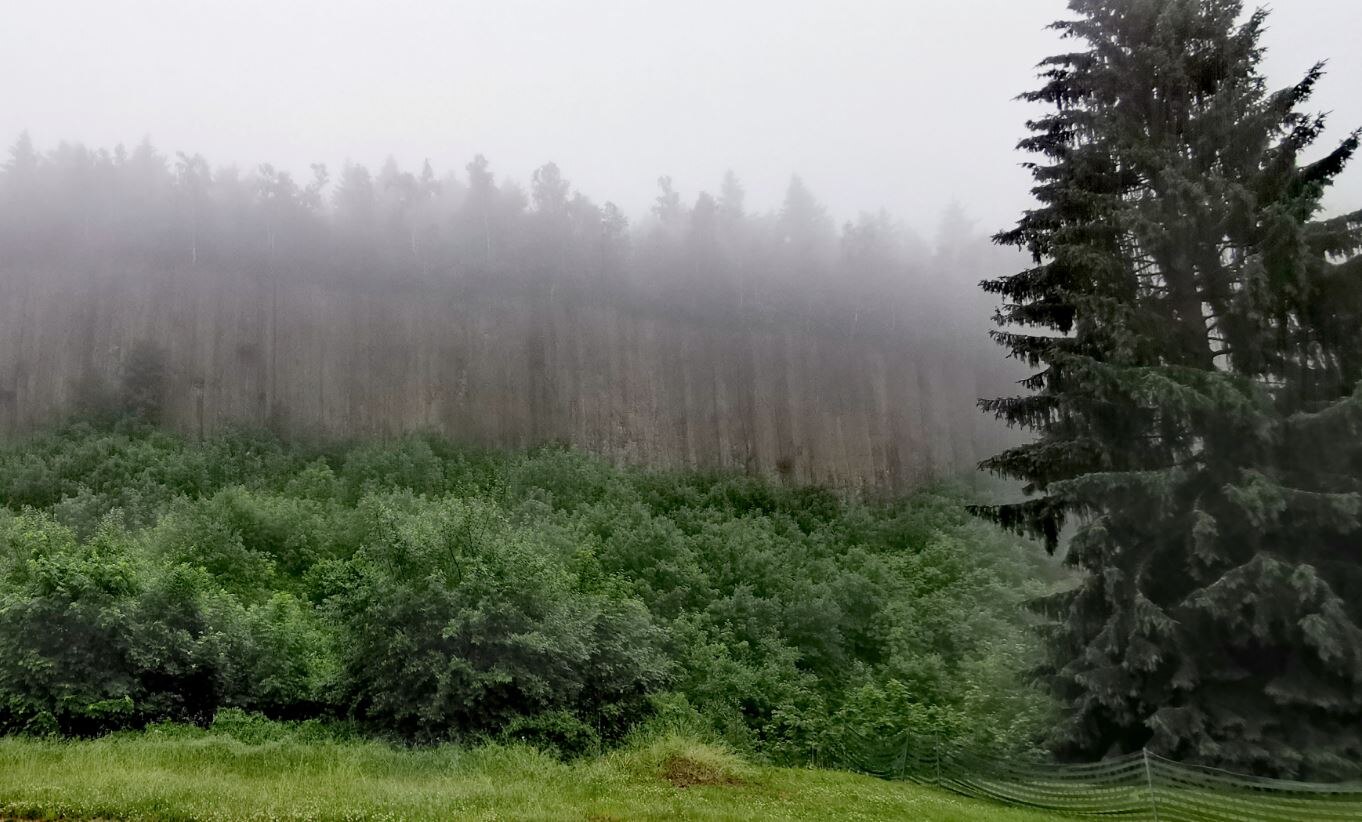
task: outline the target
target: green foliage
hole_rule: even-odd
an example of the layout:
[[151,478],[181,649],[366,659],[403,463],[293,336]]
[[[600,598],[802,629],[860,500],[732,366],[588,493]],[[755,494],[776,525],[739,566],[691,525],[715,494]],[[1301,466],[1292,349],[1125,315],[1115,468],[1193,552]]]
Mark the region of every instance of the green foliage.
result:
[[660,650],[662,636],[643,607],[590,584],[575,568],[593,560],[557,529],[514,526],[500,509],[484,503],[452,499],[435,502],[401,497],[368,497],[363,504],[377,528],[352,561],[353,578],[329,605],[344,630],[344,658],[349,699],[360,714],[412,738],[445,738],[458,733],[494,731],[525,715],[570,710],[620,732],[635,718],[646,694],[665,684],[669,665]]
[[317,452],[242,432],[194,443],[140,426],[73,426],[0,452],[0,721],[12,732],[87,734],[166,721],[240,723],[243,710],[298,721],[351,720],[367,731],[418,741],[498,737],[573,756],[616,743],[649,717],[783,761],[829,760],[846,726],[869,727],[871,710],[951,717],[937,732],[1009,748],[1028,747],[1051,717],[1049,703],[1022,680],[1036,642],[1021,604],[1059,578],[1033,547],[963,515],[960,493],[943,487],[896,503],[861,504],[815,489],[788,489],[746,477],[677,475],[615,469],[595,458],[552,447],[520,453],[480,452],[421,437]]
[[596,729],[582,721],[576,714],[561,709],[538,714],[516,716],[507,723],[500,734],[505,740],[528,744],[538,749],[564,758],[582,755],[600,751],[601,739]]
[[71,531],[53,522],[49,516],[30,513],[6,519],[0,536],[3,583],[0,606],[0,726],[8,730],[49,730],[55,725],[65,730],[97,729],[133,707],[125,701],[136,689],[137,672],[127,638],[133,619],[131,603],[141,584],[136,559],[114,529],[103,530],[89,541],[79,542]]
[[54,722],[66,733],[89,734],[161,719],[207,722],[225,705],[284,712],[315,707],[334,684],[336,665],[330,637],[315,610],[283,591],[258,602],[244,602],[224,589],[201,567],[155,560],[158,554],[110,520],[84,542],[47,515],[30,511],[0,522],[0,556],[5,560],[0,598],[0,728],[28,731],[36,721],[46,727]]
[[1359,147],[1359,132],[1310,161],[1325,119],[1302,111],[1323,73],[1317,65],[1297,84],[1272,92],[1260,70],[1266,11],[1246,15],[1240,0],[1070,0],[1074,18],[1056,25],[1077,47],[1043,62],[1042,87],[1025,98],[1048,106],[1021,147],[1035,154],[1036,207],[997,240],[1030,252],[1035,266],[983,285],[1003,298],[996,338],[1018,359],[1039,370],[1023,384],[1034,393],[982,403],[1007,422],[1036,430],[1038,439],[993,457],[987,467],[1024,482],[1034,499],[985,511],[1005,526],[1044,537],[1054,549],[1065,522],[1075,523],[1067,561],[1085,574],[1074,590],[1047,603],[1063,619],[1054,629],[1046,673],[1055,692],[1073,708],[1053,739],[1059,751],[1084,758],[1147,748],[1165,755],[1239,770],[1291,775],[1357,775],[1362,751],[1362,669],[1355,656],[1362,630],[1358,544],[1362,537],[1362,276],[1362,211],[1321,220],[1322,196]]

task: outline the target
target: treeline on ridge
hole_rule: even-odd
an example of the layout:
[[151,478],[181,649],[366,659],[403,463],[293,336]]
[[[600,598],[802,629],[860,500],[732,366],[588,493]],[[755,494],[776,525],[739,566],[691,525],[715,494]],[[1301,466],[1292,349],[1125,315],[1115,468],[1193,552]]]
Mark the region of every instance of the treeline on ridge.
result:
[[272,277],[324,276],[368,285],[410,282],[457,282],[467,287],[542,287],[557,295],[576,294],[634,300],[710,318],[735,315],[829,326],[848,333],[904,331],[961,336],[962,326],[979,342],[990,303],[972,285],[1008,257],[978,234],[957,207],[946,208],[934,249],[886,212],[865,213],[839,227],[799,177],[793,177],[780,207],[771,213],[753,211],[735,174],[726,173],[715,196],[704,191],[689,202],[664,175],[649,215],[633,223],[613,202],[598,204],[574,188],[551,161],[533,171],[528,188],[495,175],[485,157],[477,156],[461,174],[436,172],[428,161],[415,173],[389,159],[376,174],[359,164],[347,164],[335,177],[319,163],[306,181],[265,163],[246,173],[232,167],[214,169],[202,155],[163,156],[150,142],[111,151],[66,142],[41,153],[25,132],[12,147],[0,173],[0,236],[12,265],[108,265],[126,262],[157,269],[191,266]]

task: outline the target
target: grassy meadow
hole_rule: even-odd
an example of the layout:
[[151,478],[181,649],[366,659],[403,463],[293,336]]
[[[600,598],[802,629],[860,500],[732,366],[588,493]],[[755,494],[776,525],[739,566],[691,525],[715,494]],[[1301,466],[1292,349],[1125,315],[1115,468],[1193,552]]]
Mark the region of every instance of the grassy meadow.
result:
[[679,819],[728,820],[789,819],[1009,821],[1042,820],[1045,815],[997,806],[924,787],[837,771],[755,765],[724,748],[677,736],[664,736],[628,745],[603,755],[565,762],[520,744],[408,749],[377,741],[241,741],[225,735],[164,736],[152,731],[81,741],[0,738],[0,814],[3,818],[217,820],[264,819],[350,820],[369,819],[434,820],[465,819],[620,820]]

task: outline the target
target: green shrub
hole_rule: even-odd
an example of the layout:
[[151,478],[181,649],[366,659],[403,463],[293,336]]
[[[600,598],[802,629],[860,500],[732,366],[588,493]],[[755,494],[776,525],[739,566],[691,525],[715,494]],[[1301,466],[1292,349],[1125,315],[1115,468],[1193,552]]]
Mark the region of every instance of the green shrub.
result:
[[0,536],[0,670],[0,727],[14,732],[55,725],[69,733],[85,733],[106,729],[131,707],[128,700],[141,696],[138,671],[129,642],[134,601],[142,586],[141,571],[124,535],[109,527],[85,543],[46,514],[26,513],[5,520]]
[[551,537],[551,530],[516,527],[498,507],[473,501],[369,497],[364,507],[377,523],[368,543],[354,556],[352,581],[330,604],[343,629],[347,691],[358,714],[382,728],[415,738],[437,738],[498,730],[519,717],[567,710],[614,733],[622,732],[644,707],[646,694],[666,681],[668,665],[660,649],[663,637],[640,604],[585,586],[575,566],[583,560]]
[[111,522],[85,542],[47,515],[27,512],[0,522],[0,691],[0,727],[19,731],[48,716],[65,732],[82,735],[165,720],[208,723],[221,707],[232,705],[286,712],[302,705],[316,710],[334,691],[337,666],[332,639],[315,611],[282,591],[257,604],[247,604],[228,593],[205,570],[181,563],[156,563],[134,538]]
[[697,723],[731,746],[789,761],[835,761],[851,734],[930,733],[953,744],[1025,749],[1053,716],[1053,705],[1025,680],[1038,639],[1024,602],[1064,580],[1036,548],[966,516],[964,492],[942,486],[890,503],[868,503],[745,477],[622,470],[562,447],[509,453],[465,449],[419,436],[317,452],[253,432],[234,432],[195,443],[127,420],[109,425],[76,424],[0,450],[0,730],[90,734],[152,722],[235,723],[233,709],[301,721],[351,716],[369,730],[421,741],[480,734],[527,741],[566,756],[612,742],[655,712]]
[[503,741],[527,744],[541,751],[549,752],[561,758],[573,757],[599,752],[602,742],[600,735],[597,730],[573,713],[561,709],[532,715],[515,717],[506,724],[501,733]]
[[418,438],[405,438],[393,443],[372,443],[359,445],[346,453],[340,473],[340,478],[350,499],[355,500],[367,493],[400,490],[406,490],[421,494],[437,494],[445,489],[444,464],[426,441]]

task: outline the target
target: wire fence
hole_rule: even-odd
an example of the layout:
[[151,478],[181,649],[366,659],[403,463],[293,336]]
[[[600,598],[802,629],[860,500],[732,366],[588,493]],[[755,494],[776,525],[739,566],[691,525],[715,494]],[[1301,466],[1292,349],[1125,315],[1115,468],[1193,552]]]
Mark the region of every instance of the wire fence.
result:
[[1207,767],[1184,764],[1145,751],[1090,764],[1062,764],[981,757],[902,736],[877,739],[854,737],[841,750],[844,761],[869,774],[939,787],[969,797],[1075,817],[1094,816],[1157,822],[1296,822],[1300,820],[1362,820],[1362,783],[1312,783],[1248,776]]

